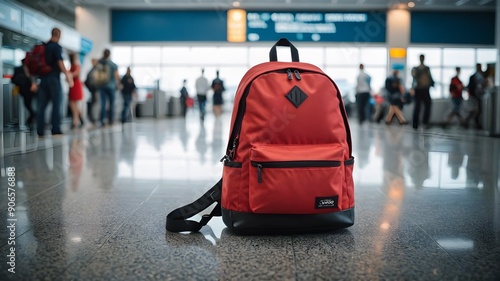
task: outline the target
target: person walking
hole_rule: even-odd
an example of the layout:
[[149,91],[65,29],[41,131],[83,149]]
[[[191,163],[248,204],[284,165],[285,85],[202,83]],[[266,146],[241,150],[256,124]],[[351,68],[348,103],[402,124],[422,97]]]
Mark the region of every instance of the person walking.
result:
[[24,104],[29,113],[29,116],[26,121],[26,124],[31,130],[36,119],[36,112],[33,108],[32,101],[38,89],[38,86],[29,72],[28,68],[24,65],[25,59],[22,60],[22,65],[14,68],[14,73],[11,79],[12,83],[19,87],[19,92],[23,99]]
[[482,108],[481,100],[486,84],[486,80],[483,73],[481,64],[477,62],[476,67],[476,72],[470,76],[469,81],[467,88],[469,94],[469,98],[472,110],[469,113],[464,122],[464,127],[468,128],[470,120],[474,119],[476,129],[483,129],[480,121]]
[[457,116],[462,126],[464,123],[464,119],[460,114],[461,105],[463,100],[462,94],[463,90],[464,87],[462,82],[459,77],[461,71],[460,67],[456,67],[456,74],[451,80],[449,88],[452,104],[452,110],[448,115],[446,121],[447,124],[450,124],[454,116]]
[[93,58],[91,61],[92,66],[91,70],[87,73],[87,75],[86,79],[84,83],[90,93],[90,97],[88,101],[87,102],[87,115],[89,120],[92,124],[94,127],[96,124],[96,119],[94,116],[94,108],[98,101],[98,89],[92,76],[93,76],[93,71],[98,61],[97,59]]
[[187,112],[187,101],[189,97],[189,94],[186,87],[187,80],[185,78],[183,81],[183,85],[180,91],[180,101],[182,109],[182,116],[185,117]]
[[122,78],[121,80],[122,90],[121,89],[123,100],[123,108],[121,116],[121,120],[122,124],[126,122],[128,118],[128,115],[130,111],[130,107],[133,100],[133,96],[136,89],[136,87],[134,79],[131,75],[131,71],[130,67],[127,67],[127,69],[126,73]]
[[423,103],[425,108],[424,109],[422,124],[425,126],[428,126],[431,112],[431,107],[432,101],[430,95],[430,87],[434,87],[434,81],[431,74],[429,67],[424,64],[425,57],[422,53],[419,58],[420,62],[419,66],[413,68],[411,74],[412,72],[413,81],[412,85],[414,96],[415,102],[413,116],[413,128],[417,130],[420,120],[420,112],[421,104]]
[[83,99],[83,87],[81,81],[79,77],[81,68],[79,63],[79,59],[76,53],[71,53],[69,56],[71,65],[70,68],[70,72],[73,78],[73,86],[69,88],[69,105],[72,115],[72,123],[71,128],[73,129],[77,127],[83,127],[84,123],[81,112],[78,107],[78,103]]
[[54,136],[62,135],[61,124],[61,111],[62,91],[60,77],[61,72],[64,74],[68,83],[69,87],[73,87],[73,81],[71,73],[66,68],[63,62],[62,53],[62,48],[58,43],[61,37],[61,30],[57,28],[53,28],[51,32],[51,38],[45,45],[45,59],[48,66],[50,66],[51,70],[48,74],[40,76],[40,82],[38,96],[37,125],[37,133],[39,137],[44,137],[45,125],[45,111],[49,102],[53,103],[52,105],[51,131]]
[[204,69],[201,69],[201,76],[196,80],[195,85],[197,97],[200,113],[200,118],[203,122],[205,115],[206,111],[206,107],[207,93],[210,88],[209,83],[207,79],[204,75]]
[[356,100],[359,123],[360,125],[366,120],[369,115],[367,115],[367,107],[369,103],[370,99],[371,85],[370,87],[371,78],[364,70],[364,65],[360,63],[359,68],[360,71],[357,78],[356,93]]
[[[115,93],[119,85],[120,80],[118,72],[118,68],[116,64],[110,60],[110,56],[111,54],[109,49],[105,49],[103,53],[103,57],[99,60],[94,71],[96,79],[95,80],[96,84],[98,85],[101,103],[101,108],[100,121],[102,128],[106,125],[105,121],[107,109],[108,108],[108,117],[107,121],[109,126],[113,126],[114,117]],[[107,100],[109,100],[109,108],[107,106]]]
[[219,78],[219,70],[217,70],[216,73],[216,77],[212,82],[212,83],[211,87],[214,93],[213,96],[213,111],[215,116],[218,117],[222,114],[223,97],[222,95],[225,90],[225,88],[223,82],[224,81]]
[[385,87],[387,92],[387,96],[389,103],[389,108],[388,113],[385,120],[386,124],[390,124],[394,116],[395,115],[401,125],[407,124],[401,109],[403,105],[403,97],[405,90],[402,82],[399,76],[399,71],[394,69],[392,76],[388,77],[385,82]]

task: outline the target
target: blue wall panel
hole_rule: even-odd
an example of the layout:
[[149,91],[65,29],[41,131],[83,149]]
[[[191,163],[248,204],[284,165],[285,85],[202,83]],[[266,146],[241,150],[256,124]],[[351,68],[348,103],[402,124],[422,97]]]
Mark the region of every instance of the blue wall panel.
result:
[[411,43],[432,43],[455,44],[490,45],[495,45],[495,12],[411,12],[411,35],[410,37]]
[[111,40],[114,42],[133,42],[137,41],[142,42],[175,41],[226,41],[227,35],[226,24],[227,20],[226,11],[168,11],[138,10],[113,10],[111,24]]
[[[248,15],[253,15],[253,20],[247,22],[247,41],[275,41],[283,36],[295,41],[346,42],[386,42],[386,12],[307,12],[301,13],[289,12],[254,12],[249,11]],[[227,11],[165,11],[143,10],[113,10],[111,22],[111,41],[116,42],[131,42],[196,41],[227,42]],[[288,15],[294,18],[291,23],[272,19],[279,16]],[[278,24],[282,27],[297,27],[296,30],[282,32],[277,28]],[[303,16],[320,16],[320,20],[308,19]],[[266,26],[262,28],[254,28],[256,22]],[[335,30],[334,32],[324,30],[325,26]],[[319,28],[318,32],[314,32],[315,28]]]

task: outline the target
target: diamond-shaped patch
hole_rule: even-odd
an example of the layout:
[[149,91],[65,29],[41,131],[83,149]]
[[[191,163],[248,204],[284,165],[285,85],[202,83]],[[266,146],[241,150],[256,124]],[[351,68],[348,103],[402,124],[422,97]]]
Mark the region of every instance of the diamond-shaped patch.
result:
[[297,108],[307,99],[308,95],[297,86],[294,86],[291,91],[287,94],[285,95],[288,100]]

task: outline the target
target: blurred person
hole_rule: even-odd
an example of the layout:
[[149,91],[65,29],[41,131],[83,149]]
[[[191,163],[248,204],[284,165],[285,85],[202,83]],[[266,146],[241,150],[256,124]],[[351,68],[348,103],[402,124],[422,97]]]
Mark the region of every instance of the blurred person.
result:
[[378,93],[373,96],[375,103],[375,111],[372,117],[372,121],[379,123],[383,119],[385,111],[385,101],[383,96],[382,93]]
[[76,53],[70,53],[69,56],[71,65],[69,70],[73,78],[73,86],[69,88],[69,106],[71,110],[72,118],[72,123],[71,128],[73,129],[77,127],[83,127],[84,123],[81,113],[78,107],[78,102],[83,99],[83,89],[82,84],[79,77],[81,68],[79,62],[79,58]]
[[98,59],[92,58],[91,61],[92,66],[91,70],[87,73],[87,75],[86,79],[84,83],[91,95],[89,100],[87,102],[87,115],[90,122],[95,126],[96,120],[94,116],[94,108],[98,101],[98,96],[97,98],[98,90],[97,86],[93,80],[92,73],[98,61]]
[[417,130],[420,120],[420,112],[421,104],[423,103],[425,108],[424,110],[422,123],[424,126],[428,126],[431,112],[431,107],[432,101],[430,95],[429,89],[434,86],[434,81],[431,74],[429,67],[424,64],[425,57],[422,53],[419,58],[420,62],[420,65],[416,67],[413,67],[412,72],[413,81],[412,85],[415,102],[413,116],[413,128]]
[[388,113],[385,120],[386,124],[390,124],[394,116],[396,116],[400,124],[407,124],[401,109],[403,105],[403,96],[405,92],[401,78],[399,78],[399,71],[394,69],[392,75],[386,79],[385,84],[385,88],[387,92],[387,98],[389,102],[389,108]]
[[136,86],[134,80],[134,79],[131,75],[131,71],[130,67],[127,67],[127,69],[126,74],[122,77],[121,82],[122,88],[123,108],[121,115],[121,120],[122,124],[126,122],[128,118],[128,114],[130,113],[130,107],[133,100],[133,97],[136,90]]
[[371,85],[370,87],[371,78],[364,70],[364,65],[360,63],[359,68],[360,72],[357,78],[356,93],[356,101],[359,123],[361,125],[367,118],[367,112],[370,99]]
[[474,119],[475,123],[475,129],[483,129],[480,121],[482,108],[481,101],[482,96],[484,92],[486,84],[486,80],[483,73],[481,64],[477,62],[476,67],[476,72],[470,76],[469,81],[467,88],[469,95],[469,102],[472,103],[472,109],[469,113],[464,122],[464,127],[468,127],[470,120]]
[[446,121],[447,124],[450,124],[454,116],[457,116],[459,120],[462,125],[464,124],[464,119],[460,114],[461,105],[463,100],[462,94],[463,90],[464,87],[462,82],[459,77],[461,71],[460,67],[456,67],[456,74],[451,80],[449,88],[452,104],[452,110],[448,115]]
[[216,77],[212,82],[211,87],[214,93],[213,94],[213,111],[215,116],[218,117],[222,114],[223,97],[222,95],[225,90],[225,88],[223,82],[224,81],[219,78],[219,70],[217,70],[216,73]]
[[201,69],[201,76],[196,80],[195,85],[197,97],[200,113],[200,118],[203,122],[205,116],[206,110],[207,91],[210,89],[209,83],[207,79],[204,75],[204,69]]
[[[100,96],[101,104],[101,108],[100,121],[102,128],[106,125],[105,121],[107,108],[107,100],[109,100],[108,120],[108,125],[113,126],[114,116],[115,93],[119,85],[120,80],[118,72],[118,68],[116,64],[110,60],[110,56],[111,54],[109,49],[104,49],[103,56],[96,65],[96,70],[93,71],[98,71],[97,67],[103,68],[103,76],[107,76],[107,81],[101,82],[98,88]],[[99,66],[100,63],[103,66]]]
[[47,74],[40,77],[40,82],[38,94],[37,127],[37,133],[39,137],[44,137],[45,121],[45,111],[49,102],[52,102],[52,110],[51,127],[52,135],[62,135],[61,126],[61,111],[62,91],[60,77],[61,72],[64,74],[68,83],[69,87],[73,87],[73,81],[71,73],[65,67],[62,56],[62,48],[58,43],[61,36],[61,30],[57,28],[53,28],[51,32],[51,38],[45,45],[45,57],[47,64],[51,67],[51,71]]
[[182,116],[184,117],[186,116],[187,108],[187,101],[189,97],[189,94],[186,87],[187,80],[185,78],[183,81],[183,85],[180,91],[180,99],[182,110]]
[[22,65],[14,68],[14,73],[11,79],[12,83],[19,87],[19,92],[23,99],[24,104],[29,113],[29,116],[26,121],[27,126],[31,129],[33,128],[33,124],[36,119],[36,112],[32,106],[32,101],[36,94],[38,87],[34,79],[30,74],[28,68],[24,64],[25,59],[22,60]]

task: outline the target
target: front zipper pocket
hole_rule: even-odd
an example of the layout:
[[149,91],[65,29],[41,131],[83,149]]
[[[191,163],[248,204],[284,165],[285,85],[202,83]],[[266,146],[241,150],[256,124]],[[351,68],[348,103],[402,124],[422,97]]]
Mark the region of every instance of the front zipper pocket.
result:
[[323,161],[293,161],[271,162],[259,162],[251,161],[251,165],[257,168],[257,179],[260,184],[262,181],[262,172],[264,168],[302,168],[325,167],[338,167],[341,165],[341,161]]
[[[316,145],[265,145],[251,148],[250,160],[249,201],[252,212],[274,214],[311,214],[338,211],[342,208],[342,199],[345,182],[344,177],[343,161],[344,149],[340,144],[320,144]],[[323,203],[328,202],[329,206]]]

